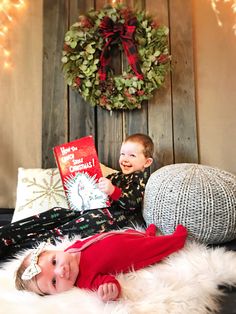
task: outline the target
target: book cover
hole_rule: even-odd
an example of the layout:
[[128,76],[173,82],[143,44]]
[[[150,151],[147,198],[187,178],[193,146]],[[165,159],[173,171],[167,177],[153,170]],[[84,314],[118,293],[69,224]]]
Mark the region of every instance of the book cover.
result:
[[87,136],[55,147],[54,146],[53,150],[56,161],[61,177],[62,182],[70,208],[82,212],[85,210],[89,210],[99,208],[103,208],[109,206],[108,196],[98,188],[98,181],[102,174],[102,173],[95,146],[94,141],[92,136]]

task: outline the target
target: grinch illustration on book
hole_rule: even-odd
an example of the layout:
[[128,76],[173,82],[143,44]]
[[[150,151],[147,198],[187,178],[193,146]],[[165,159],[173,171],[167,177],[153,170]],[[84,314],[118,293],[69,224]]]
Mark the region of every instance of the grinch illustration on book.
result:
[[70,176],[65,180],[65,184],[67,196],[70,208],[81,212],[92,209],[101,208],[107,207],[109,205],[107,202],[107,195],[99,189],[97,184],[96,175],[90,176],[86,173],[78,173],[74,176]]

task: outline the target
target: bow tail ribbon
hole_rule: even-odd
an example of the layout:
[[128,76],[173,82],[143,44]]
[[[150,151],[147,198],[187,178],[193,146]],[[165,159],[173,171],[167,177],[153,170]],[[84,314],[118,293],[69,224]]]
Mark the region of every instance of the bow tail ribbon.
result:
[[108,68],[109,70],[109,65],[111,60],[111,56],[109,46],[110,48],[110,43],[112,42],[112,38],[110,38],[106,43],[101,54],[100,58],[100,62],[99,75],[100,81],[105,81],[107,76]]
[[121,40],[124,51],[127,57],[129,63],[132,69],[135,74],[139,79],[143,79],[143,75],[141,69],[138,58],[138,52],[133,40],[133,35],[135,31],[136,27],[134,26],[129,26],[131,25],[127,26],[127,34],[130,34],[127,36],[121,36]]
[[107,40],[103,48],[100,58],[100,62],[99,77],[102,82],[106,80],[110,62],[111,59],[110,48],[111,43],[119,38],[121,40],[124,51],[130,65],[135,74],[139,79],[143,79],[143,75],[139,64],[138,57],[138,53],[133,39],[133,35],[135,31],[136,27],[136,19],[132,19],[128,22],[134,25],[128,25],[126,24],[121,27],[117,27],[109,17],[105,17],[101,24],[100,28],[102,36]]

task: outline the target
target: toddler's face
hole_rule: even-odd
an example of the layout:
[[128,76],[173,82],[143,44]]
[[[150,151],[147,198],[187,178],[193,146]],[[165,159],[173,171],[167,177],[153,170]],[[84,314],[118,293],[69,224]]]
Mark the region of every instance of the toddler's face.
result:
[[129,141],[122,144],[120,152],[119,164],[121,169],[124,174],[130,174],[136,171],[144,171],[145,168],[150,166],[152,160],[153,159],[145,157],[144,153],[143,152],[144,149],[142,144],[130,141],[129,143]]
[[[37,274],[35,279],[40,292],[44,294],[55,294],[61,292],[66,291],[70,289],[74,286],[76,280],[79,273],[79,263],[78,254],[73,253],[69,253],[61,251],[48,250],[41,253],[38,260],[38,264],[41,269],[41,273]],[[34,291],[38,293],[39,291]],[[34,289],[37,290],[37,288]]]

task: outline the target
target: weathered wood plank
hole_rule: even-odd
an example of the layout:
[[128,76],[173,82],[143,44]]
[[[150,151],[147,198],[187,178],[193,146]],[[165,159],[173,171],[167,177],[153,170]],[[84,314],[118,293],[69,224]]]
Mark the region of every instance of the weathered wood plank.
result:
[[[122,113],[117,111],[111,112],[108,111],[99,107],[97,109],[97,132],[96,136],[98,152],[99,157],[101,162],[109,166],[118,169],[118,162],[120,146],[122,141],[122,131],[123,127],[122,122]],[[120,54],[114,54],[112,58],[112,63],[111,65],[117,75],[121,70],[121,65]],[[98,10],[102,9],[105,5],[109,4],[109,1],[96,0],[96,9]]]
[[[69,88],[69,138],[70,141],[87,135],[92,135],[95,137],[96,130],[95,109],[91,105],[84,100],[78,92],[76,92]],[[79,16],[80,15],[84,14],[90,10],[94,8],[94,0],[70,0],[69,20],[71,25],[76,22]]]
[[111,1],[105,0],[95,0],[95,9],[97,10],[99,10],[104,9],[102,8],[108,5],[111,4]]
[[136,11],[137,10],[144,10],[145,8],[145,0],[123,0],[125,1],[120,1],[128,7],[131,8],[131,9]]
[[194,81],[193,52],[192,41],[192,2],[188,0],[177,0],[173,1],[169,1],[170,15],[170,33],[172,62],[172,90],[173,112],[173,123],[174,145],[174,159],[175,163],[186,162],[198,162],[198,150],[197,143],[196,120],[195,96]]
[[[161,166],[173,163],[173,145],[172,122],[172,110],[171,93],[170,74],[167,74],[164,86],[154,92],[153,98],[149,100],[148,105],[148,124],[149,128],[148,130],[149,134],[154,141],[155,151],[154,158],[154,162],[152,166],[152,170],[154,170],[161,167]],[[150,14],[157,23],[169,27],[168,22],[168,0],[146,0],[146,10],[148,14]]]
[[68,5],[68,1],[63,1],[57,0],[53,1],[49,0],[44,0],[43,5],[43,14],[44,18],[43,25],[43,76],[42,123],[42,166],[46,168],[55,166],[55,163],[52,149],[54,146],[67,141],[68,139],[68,111],[67,94],[61,69],[61,54],[63,46],[63,39],[65,31],[67,27]]
[[118,161],[120,148],[122,140],[122,121],[120,112],[110,112],[103,110],[105,109],[98,108],[98,117],[99,117],[97,125],[98,125],[97,132],[98,150],[98,154],[101,162],[111,167],[118,169]]
[[[147,103],[145,100],[142,104],[142,108],[136,110],[123,112],[123,136],[125,137],[128,135],[136,133],[143,133],[147,134],[148,132],[147,121],[149,120],[147,119],[148,113]],[[128,0],[126,2],[129,7],[134,10],[145,10],[145,1],[141,0],[136,1]],[[125,66],[127,62],[126,57],[124,57],[124,66]]]

